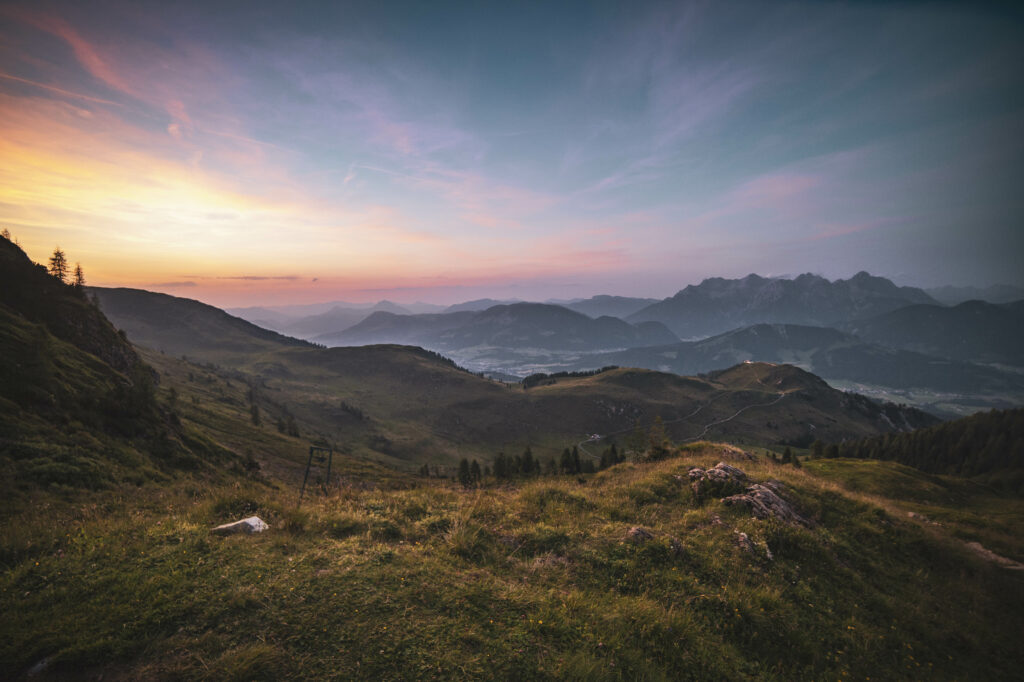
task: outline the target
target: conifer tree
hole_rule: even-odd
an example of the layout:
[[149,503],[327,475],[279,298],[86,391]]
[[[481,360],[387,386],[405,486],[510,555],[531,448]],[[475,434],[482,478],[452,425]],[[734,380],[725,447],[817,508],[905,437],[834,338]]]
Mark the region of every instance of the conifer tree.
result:
[[572,459],[573,473],[581,473],[581,468],[580,456],[579,454],[578,447],[574,445],[571,453]]
[[76,262],[76,264],[73,276],[73,286],[80,289],[84,287],[86,283],[83,271],[80,264]]
[[462,458],[459,463],[457,473],[457,481],[464,487],[469,488],[471,481],[470,466],[468,461],[466,458]]
[[3,238],[9,241],[11,241],[11,234],[7,228],[4,228],[0,234]]
[[65,283],[68,275],[68,264],[64,253],[58,246],[54,251],[49,261],[49,273],[63,283]]
[[567,448],[565,448],[561,455],[559,466],[560,472],[564,474],[573,472],[573,465],[571,451]]
[[536,467],[531,448],[527,446],[524,451],[522,458],[522,464],[521,469],[523,474],[528,476],[534,473],[537,467]]
[[470,465],[470,480],[472,484],[478,484],[482,478],[482,474],[480,466],[477,460],[473,459]]

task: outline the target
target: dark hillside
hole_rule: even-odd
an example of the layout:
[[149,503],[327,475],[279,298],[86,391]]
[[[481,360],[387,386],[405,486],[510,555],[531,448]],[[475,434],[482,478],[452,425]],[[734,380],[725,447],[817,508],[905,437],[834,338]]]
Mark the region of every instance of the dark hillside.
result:
[[289,347],[309,347],[311,344],[257,326],[214,307],[194,300],[141,290],[124,288],[93,288],[88,290],[98,298],[102,312],[136,344],[177,355],[185,354],[205,359],[218,359],[227,354],[243,354]]
[[891,434],[842,444],[830,454],[841,457],[870,458],[896,461],[930,473],[979,477],[999,487],[1024,496],[1024,409],[994,410],[904,434]]
[[63,283],[48,274],[45,266],[33,263],[20,248],[8,240],[0,238],[0,303],[27,321],[43,325],[53,336],[98,357],[117,371],[128,374],[140,361],[132,347],[119,336],[116,330],[88,299],[85,292]]
[[155,390],[157,374],[142,362],[134,350],[79,289],[56,280],[7,240],[0,239],[0,280],[0,469],[3,473],[0,494],[15,495],[43,487],[61,489],[104,487],[122,482],[138,483],[161,478],[170,470],[203,468],[203,461],[227,459],[228,454],[180,426],[175,414],[157,401]]
[[894,347],[963,361],[1001,363],[1020,366],[1024,364],[1024,316],[1013,304],[997,305],[975,300],[965,302],[953,307],[930,305],[913,305],[877,316],[852,322],[845,326],[849,331],[869,341]]

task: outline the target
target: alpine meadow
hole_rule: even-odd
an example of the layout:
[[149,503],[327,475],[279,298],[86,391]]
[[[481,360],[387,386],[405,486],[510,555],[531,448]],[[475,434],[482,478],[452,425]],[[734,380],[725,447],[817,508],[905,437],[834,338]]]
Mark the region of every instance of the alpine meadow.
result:
[[1015,181],[1024,174],[1024,12],[1007,3],[709,2],[422,3],[376,2],[233,3],[16,0],[0,5],[0,680],[1024,680],[1024,198]]

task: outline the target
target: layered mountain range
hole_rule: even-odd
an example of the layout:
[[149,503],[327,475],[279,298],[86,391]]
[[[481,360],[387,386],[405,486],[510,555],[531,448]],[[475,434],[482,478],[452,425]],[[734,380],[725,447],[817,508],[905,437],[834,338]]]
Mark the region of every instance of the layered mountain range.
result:
[[739,279],[710,278],[663,300],[610,296],[543,303],[479,299],[424,313],[424,303],[407,308],[385,301],[372,306],[298,307],[288,313],[312,311],[316,314],[285,317],[274,309],[247,309],[240,311],[258,324],[326,346],[345,346],[387,343],[417,345],[447,355],[466,367],[508,380],[538,372],[591,369],[608,365],[633,366],[682,374],[704,373],[746,360],[793,363],[848,388],[851,384],[863,390],[902,391],[898,398],[924,405],[951,400],[967,411],[986,406],[1006,407],[1016,404],[1022,395],[1024,304],[969,301],[950,307],[943,305],[919,288],[897,286],[889,280],[862,272],[849,279],[832,281],[809,273],[789,279],[752,275]]

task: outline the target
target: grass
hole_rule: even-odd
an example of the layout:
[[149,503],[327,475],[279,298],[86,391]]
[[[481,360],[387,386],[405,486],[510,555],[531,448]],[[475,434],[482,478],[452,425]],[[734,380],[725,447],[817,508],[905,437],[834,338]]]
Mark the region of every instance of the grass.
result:
[[[895,465],[856,462],[824,474],[758,462],[735,462],[757,480],[780,478],[814,527],[803,529],[750,519],[741,509],[694,497],[684,477],[689,466],[715,464],[723,449],[708,444],[688,447],[682,457],[649,464],[626,463],[584,479],[555,477],[466,491],[440,481],[405,480],[370,489],[352,485],[299,503],[293,488],[241,481],[233,485],[149,485],[131,493],[101,492],[88,503],[28,509],[6,521],[0,534],[4,569],[0,577],[0,676],[12,678],[45,659],[44,678],[93,674],[145,679],[417,678],[702,679],[1006,679],[1018,671],[1017,637],[1024,628],[1022,575],[997,569],[964,549],[955,529],[924,524],[901,513],[904,504],[867,485],[885,486],[887,475],[913,476]],[[955,513],[966,501],[977,509],[1002,505],[982,490],[962,489],[956,502],[929,492],[933,477],[917,476],[930,509]],[[272,529],[258,536],[219,538],[208,534],[210,526],[256,512]],[[636,545],[625,537],[632,525],[649,529],[654,539]],[[753,540],[753,552],[739,547],[740,531]],[[1015,515],[1005,521],[1010,535],[1021,526]]]

